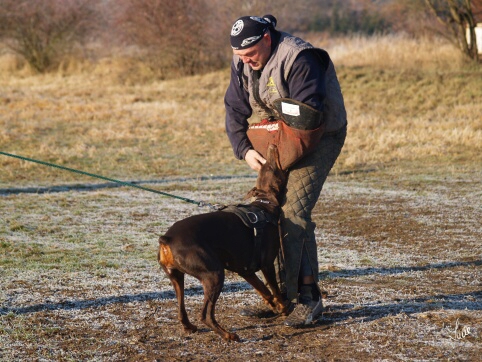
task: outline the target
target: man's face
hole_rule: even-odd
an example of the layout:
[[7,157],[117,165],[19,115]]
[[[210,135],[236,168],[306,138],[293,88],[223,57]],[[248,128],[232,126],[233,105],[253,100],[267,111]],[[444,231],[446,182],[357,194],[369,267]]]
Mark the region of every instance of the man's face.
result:
[[269,59],[271,52],[271,38],[268,32],[263,37],[258,43],[251,47],[246,49],[240,50],[233,50],[234,55],[239,55],[244,64],[248,64],[252,69],[257,70],[261,69],[265,66]]

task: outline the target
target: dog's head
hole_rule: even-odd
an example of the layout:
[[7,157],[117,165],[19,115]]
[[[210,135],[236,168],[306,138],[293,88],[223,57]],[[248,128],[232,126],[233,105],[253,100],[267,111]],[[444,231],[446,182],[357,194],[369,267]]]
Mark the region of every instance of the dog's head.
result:
[[276,145],[271,144],[268,148],[267,153],[266,163],[262,165],[261,170],[259,171],[256,183],[256,187],[249,191],[245,199],[252,198],[264,199],[268,201],[274,202],[279,206],[282,192],[284,191],[287,179],[287,174],[282,170],[279,157],[279,152]]

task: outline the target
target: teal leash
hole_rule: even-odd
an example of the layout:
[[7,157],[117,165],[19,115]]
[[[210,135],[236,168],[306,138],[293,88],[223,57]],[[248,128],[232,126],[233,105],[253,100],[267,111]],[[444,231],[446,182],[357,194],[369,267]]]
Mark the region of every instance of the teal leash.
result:
[[216,210],[218,209],[217,205],[213,205],[209,203],[202,201],[197,201],[187,198],[174,195],[157,190],[138,185],[130,182],[127,182],[87,172],[67,167],[55,164],[26,157],[12,154],[1,151],[0,150],[0,154],[10,157],[16,158],[25,161],[36,163],[43,165],[60,169],[79,174],[101,179],[108,181],[126,186],[135,188],[174,198],[190,203],[198,205],[200,207],[204,207],[206,206]]

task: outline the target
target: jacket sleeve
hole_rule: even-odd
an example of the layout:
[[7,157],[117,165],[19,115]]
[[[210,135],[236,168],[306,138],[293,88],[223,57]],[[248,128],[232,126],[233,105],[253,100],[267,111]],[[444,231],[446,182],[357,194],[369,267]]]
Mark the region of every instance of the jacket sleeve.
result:
[[326,97],[326,87],[325,66],[314,50],[309,49],[301,52],[297,57],[292,67],[287,80],[290,94],[290,98],[301,102],[308,105],[321,112],[323,111],[324,101]]
[[242,84],[242,77],[239,76],[239,71],[233,60],[231,64],[231,80],[225,95],[224,101],[226,112],[225,126],[227,134],[232,146],[236,158],[240,159],[244,159],[246,152],[253,147],[252,146],[246,134],[249,125],[247,121],[253,112],[249,103],[249,97],[248,93],[244,88]]

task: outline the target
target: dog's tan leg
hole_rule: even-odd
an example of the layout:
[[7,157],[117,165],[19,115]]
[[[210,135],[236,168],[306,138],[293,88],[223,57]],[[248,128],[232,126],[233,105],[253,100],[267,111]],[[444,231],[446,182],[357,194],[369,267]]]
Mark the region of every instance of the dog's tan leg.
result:
[[271,292],[266,286],[258,277],[256,274],[252,273],[253,274],[245,274],[241,276],[253,287],[263,299],[271,308],[275,313],[280,313],[277,309],[277,305],[274,300],[273,294]]
[[286,314],[288,310],[289,303],[283,301],[280,289],[276,277],[276,272],[272,264],[270,266],[261,270],[270,289],[272,293],[273,297],[273,302],[276,306],[277,312],[282,314]]
[[201,315],[201,321],[227,341],[240,341],[239,337],[234,333],[229,332],[219,325],[215,318],[215,305],[223,287],[224,279],[224,269],[220,269],[222,270],[205,273],[201,279],[204,291],[204,303]]
[[184,298],[184,273],[174,269],[167,272],[170,278],[172,284],[175,291],[178,303],[178,318],[184,327],[184,331],[188,333],[192,333],[197,331],[197,327],[190,323],[185,307]]

